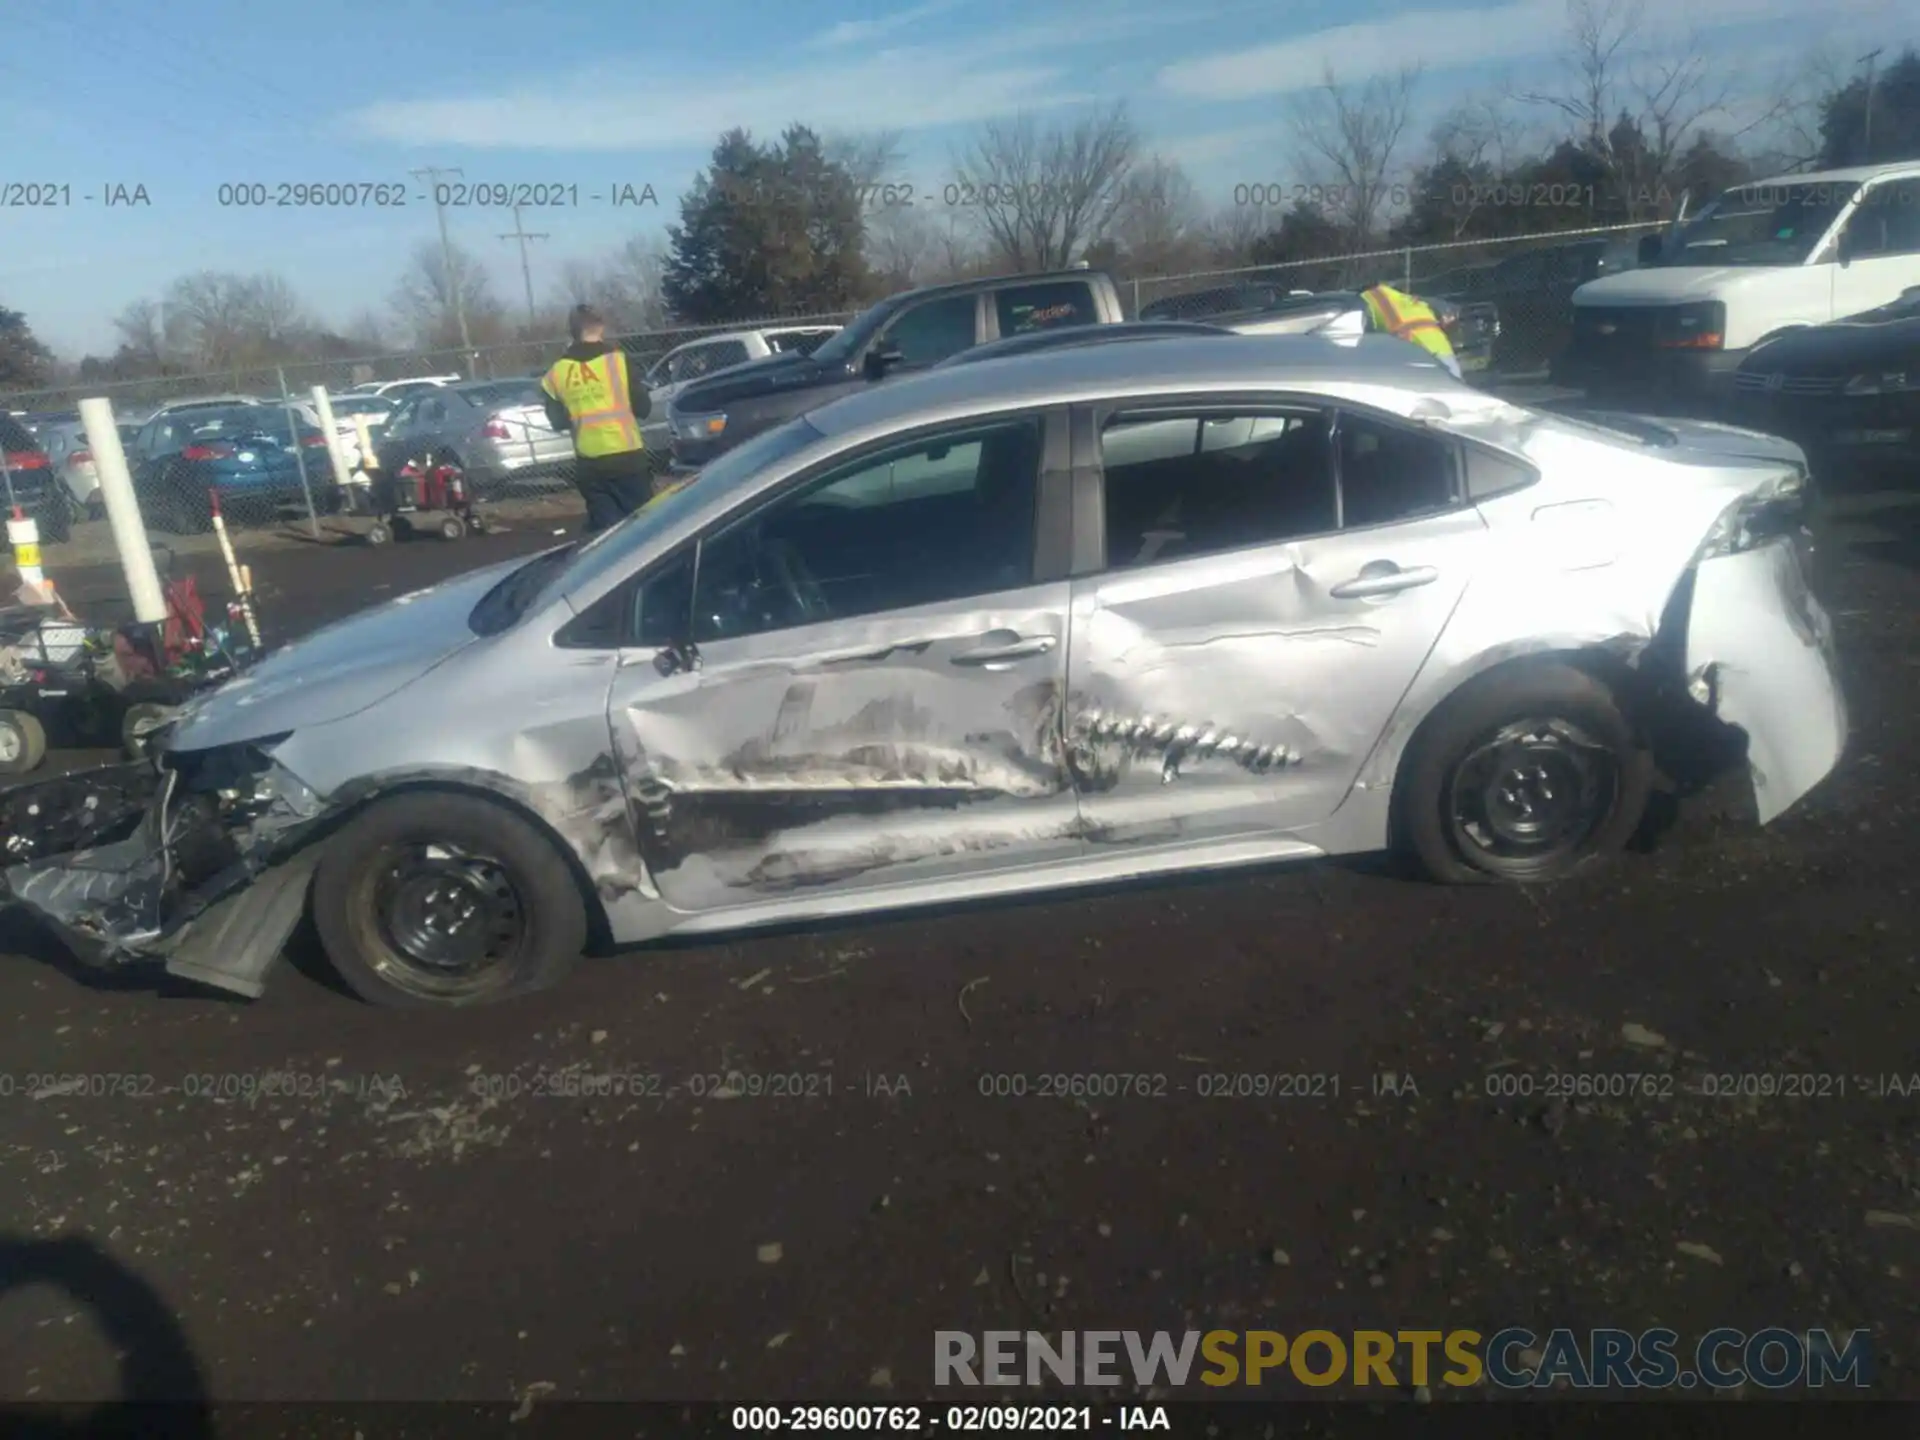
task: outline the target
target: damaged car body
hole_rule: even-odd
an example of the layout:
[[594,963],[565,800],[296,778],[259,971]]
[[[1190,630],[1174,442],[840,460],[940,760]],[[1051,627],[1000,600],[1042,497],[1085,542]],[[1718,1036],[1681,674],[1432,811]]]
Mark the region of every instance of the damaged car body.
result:
[[591,540],[469,574],[312,634],[181,710],[138,779],[127,769],[78,848],[54,855],[15,825],[6,892],[106,964],[161,960],[172,972],[253,996],[307,906],[333,965],[368,1000],[412,1006],[476,1004],[553,983],[582,951],[697,933],[1279,860],[1397,848],[1439,880],[1557,880],[1625,843],[1646,807],[1654,704],[1677,701],[1744,748],[1762,824],[1782,814],[1836,765],[1848,735],[1829,622],[1805,584],[1804,455],[1790,443],[1722,426],[1536,413],[1466,387],[1400,341],[1196,336],[1035,354],[936,372],[834,403],[733,449],[686,486]]

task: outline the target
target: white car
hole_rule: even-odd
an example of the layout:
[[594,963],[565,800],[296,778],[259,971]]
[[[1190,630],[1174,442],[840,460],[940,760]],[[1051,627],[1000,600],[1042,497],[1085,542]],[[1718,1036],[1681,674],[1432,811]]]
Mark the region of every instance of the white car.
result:
[[461,382],[463,377],[457,374],[445,374],[433,376],[412,377],[382,382],[368,382],[347,388],[339,393],[343,396],[393,397],[397,400],[420,389],[440,387]]
[[1572,343],[1552,366],[1553,382],[1624,401],[1643,399],[1716,411],[1732,396],[1735,372],[1754,347],[1790,330],[1846,318],[1890,303],[1920,281],[1920,159],[1897,163],[1785,176],[1730,190],[1668,235],[1643,238],[1640,267],[1586,283],[1573,293]]

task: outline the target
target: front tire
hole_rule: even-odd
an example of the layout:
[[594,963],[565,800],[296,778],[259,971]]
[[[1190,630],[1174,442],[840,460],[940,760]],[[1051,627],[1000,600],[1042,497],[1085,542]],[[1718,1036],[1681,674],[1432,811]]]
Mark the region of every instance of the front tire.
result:
[[1470,682],[1422,727],[1402,765],[1395,806],[1400,841],[1429,876],[1444,883],[1539,883],[1564,879],[1622,849],[1636,831],[1644,814],[1653,781],[1654,760],[1611,686],[1573,665],[1544,662]]
[[501,804],[475,795],[417,791],[376,802],[332,838],[316,872],[313,906],[316,926],[328,957],[351,989],[369,1003],[394,1008],[456,1008],[496,1002],[554,986],[566,975],[588,941],[585,901],[565,860],[546,836]]

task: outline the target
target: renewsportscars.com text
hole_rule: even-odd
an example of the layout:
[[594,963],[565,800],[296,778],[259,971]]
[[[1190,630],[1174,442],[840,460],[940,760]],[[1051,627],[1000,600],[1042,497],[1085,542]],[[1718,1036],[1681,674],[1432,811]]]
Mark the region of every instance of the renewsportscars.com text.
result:
[[1750,1386],[1769,1391],[1871,1386],[1874,1360],[1870,1332],[1768,1328],[1750,1332],[1729,1328],[1711,1330],[1689,1344],[1675,1330],[1557,1329],[1544,1333],[1511,1326],[1488,1335],[1473,1330],[1246,1331],[1195,1331],[935,1332],[934,1383],[938,1386],[1188,1386],[1304,1385],[1493,1387],[1516,1390],[1564,1386],[1576,1389],[1727,1389]]

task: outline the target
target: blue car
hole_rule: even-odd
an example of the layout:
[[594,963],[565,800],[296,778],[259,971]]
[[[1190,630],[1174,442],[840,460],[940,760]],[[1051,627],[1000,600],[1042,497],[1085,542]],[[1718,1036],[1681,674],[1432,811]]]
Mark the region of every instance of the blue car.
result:
[[142,426],[128,452],[129,469],[148,526],[172,533],[195,533],[210,530],[215,492],[224,516],[234,522],[264,522],[293,507],[304,512],[309,487],[316,509],[337,509],[337,494],[323,433],[277,404],[236,405],[165,411]]

